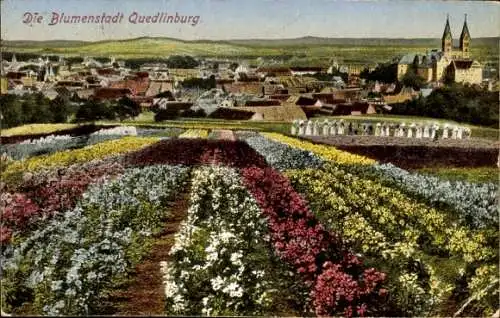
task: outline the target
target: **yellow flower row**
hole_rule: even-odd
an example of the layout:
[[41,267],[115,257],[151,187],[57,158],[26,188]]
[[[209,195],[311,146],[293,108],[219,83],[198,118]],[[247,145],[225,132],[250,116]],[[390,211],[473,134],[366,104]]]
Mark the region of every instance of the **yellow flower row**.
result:
[[60,123],[62,124],[30,124],[11,128],[1,131],[1,136],[2,136],[27,135],[33,134],[37,134],[50,133],[61,130],[69,129],[73,128],[77,126],[76,124],[66,124]]
[[[296,189],[300,192],[305,194],[316,214],[333,230],[343,232],[351,241],[368,245],[361,248],[365,251],[373,248],[377,250],[388,242],[381,237],[389,238],[393,242],[400,242],[417,243],[419,237],[425,237],[428,245],[435,249],[440,249],[454,255],[460,256],[466,263],[488,260],[492,254],[490,249],[486,247],[486,238],[481,232],[473,232],[466,228],[457,224],[449,222],[445,214],[409,198],[397,190],[383,186],[371,180],[365,180],[349,174],[337,168],[327,167],[325,171],[310,169],[289,171],[287,175]],[[364,237],[372,229],[366,227],[363,231],[353,224],[363,224],[359,219],[353,223],[351,218],[358,214],[367,220],[367,224],[381,231],[382,236],[374,232]]]
[[[460,277],[468,264],[481,263],[491,263],[496,253],[488,244],[485,234],[481,230],[473,231],[448,220],[447,215],[435,209],[409,198],[397,190],[382,185],[374,181],[366,180],[350,174],[328,163],[323,169],[288,170],[286,174],[297,191],[303,194],[315,215],[326,228],[340,235],[347,244],[357,252],[361,252],[371,262],[390,272],[387,283],[398,306],[410,315],[420,315],[435,306],[440,304],[450,296],[454,280]],[[407,264],[416,260],[424,267],[430,278],[430,284],[410,284],[404,279],[419,274],[408,269]],[[450,259],[442,258],[441,255],[449,255]],[[408,297],[416,301],[408,303]],[[403,297],[398,296],[404,290]],[[420,310],[412,311],[419,306]]]
[[264,136],[272,140],[286,144],[290,146],[304,150],[309,151],[317,155],[323,159],[339,163],[350,164],[357,164],[370,165],[376,163],[376,161],[362,156],[353,154],[343,151],[337,149],[331,146],[316,144],[306,141],[300,140],[295,138],[289,137],[276,133],[260,133]]
[[208,130],[200,129],[189,129],[180,135],[179,134],[179,138],[200,138],[204,139],[208,138]]
[[51,168],[68,166],[74,164],[88,162],[97,159],[102,159],[109,156],[132,151],[139,149],[157,142],[160,138],[152,137],[125,137],[120,139],[108,141],[78,149],[72,150],[68,150],[46,155],[35,157],[25,160],[15,162],[9,165],[2,174],[2,179],[7,180],[15,175],[26,172],[34,172]]

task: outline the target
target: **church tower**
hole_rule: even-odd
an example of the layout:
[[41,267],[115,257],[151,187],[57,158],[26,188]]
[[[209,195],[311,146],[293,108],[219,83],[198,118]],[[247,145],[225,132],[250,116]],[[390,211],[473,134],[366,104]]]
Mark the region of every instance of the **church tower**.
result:
[[465,58],[469,58],[470,54],[470,43],[471,39],[467,23],[467,15],[465,15],[465,19],[463,27],[460,38],[459,45],[460,50],[462,53],[462,57]]
[[450,25],[449,22],[449,18],[447,15],[447,18],[444,32],[442,38],[442,50],[446,57],[447,56],[451,56],[452,52],[453,43]]

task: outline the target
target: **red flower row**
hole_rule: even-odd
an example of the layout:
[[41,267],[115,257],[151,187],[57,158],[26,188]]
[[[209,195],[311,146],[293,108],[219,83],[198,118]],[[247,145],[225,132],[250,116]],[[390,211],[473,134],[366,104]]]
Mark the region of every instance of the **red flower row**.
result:
[[361,261],[343,247],[341,240],[327,231],[310,212],[304,199],[294,191],[287,178],[270,168],[251,167],[242,169],[242,176],[247,187],[258,203],[267,218],[272,241],[279,256],[288,263],[293,265],[311,289],[312,302],[317,315],[332,315],[340,312],[347,316],[355,314],[364,315],[368,308],[367,306],[386,292],[382,289],[377,290],[386,275],[373,269],[364,269]]
[[246,167],[252,165],[256,165],[262,167],[266,166],[264,158],[251,149],[245,142],[241,141],[215,140],[199,139],[173,139],[161,141],[143,149],[126,155],[125,162],[127,165],[140,166],[159,164],[171,164],[194,165],[215,163],[235,167]]

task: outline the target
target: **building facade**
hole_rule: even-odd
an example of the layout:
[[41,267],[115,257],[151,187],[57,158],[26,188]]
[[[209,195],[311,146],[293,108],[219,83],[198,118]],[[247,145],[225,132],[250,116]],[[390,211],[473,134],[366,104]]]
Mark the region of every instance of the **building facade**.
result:
[[448,17],[441,41],[441,50],[436,49],[429,51],[425,54],[419,54],[411,53],[402,57],[398,63],[397,74],[398,80],[402,80],[405,75],[411,71],[423,78],[427,83],[436,82],[442,82],[447,78],[451,79],[456,82],[475,84],[481,84],[482,80],[482,67],[480,63],[471,58],[470,53],[471,38],[467,23],[467,19],[465,19],[462,31],[460,36],[458,48],[453,46],[453,39]]

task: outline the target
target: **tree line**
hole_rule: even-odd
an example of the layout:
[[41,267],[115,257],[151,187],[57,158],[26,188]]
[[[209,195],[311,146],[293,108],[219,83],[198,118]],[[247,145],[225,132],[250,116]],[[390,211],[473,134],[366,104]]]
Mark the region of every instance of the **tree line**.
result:
[[455,83],[448,86],[434,90],[428,97],[422,97],[403,103],[393,105],[391,113],[402,115],[422,116],[446,119],[477,125],[488,126],[498,128],[499,118],[499,97],[498,92],[490,92],[475,85],[464,85]]
[[141,110],[139,104],[127,97],[114,101],[80,100],[77,98],[66,98],[59,96],[52,100],[48,98],[41,93],[37,92],[20,96],[11,94],[1,95],[0,100],[2,107],[0,112],[1,128],[4,129],[21,125],[35,123],[55,123],[78,122],[86,122],[100,120],[123,120],[127,118],[138,116]]

